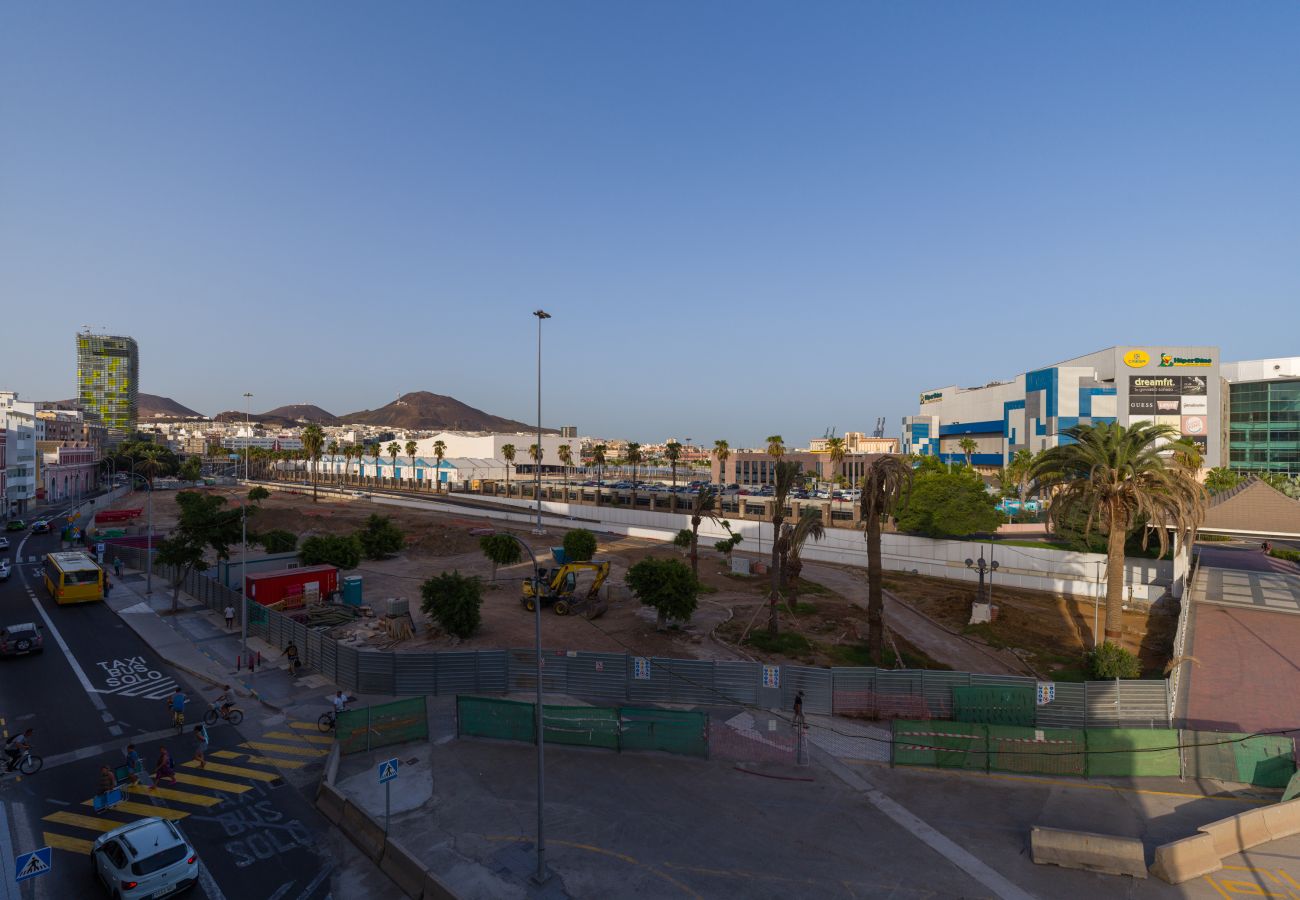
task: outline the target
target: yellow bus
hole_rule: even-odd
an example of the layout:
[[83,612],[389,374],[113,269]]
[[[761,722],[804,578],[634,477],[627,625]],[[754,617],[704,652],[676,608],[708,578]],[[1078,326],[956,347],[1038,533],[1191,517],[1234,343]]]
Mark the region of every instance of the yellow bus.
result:
[[47,591],[60,605],[103,600],[103,571],[87,553],[76,551],[50,553],[46,557],[44,567],[44,580]]

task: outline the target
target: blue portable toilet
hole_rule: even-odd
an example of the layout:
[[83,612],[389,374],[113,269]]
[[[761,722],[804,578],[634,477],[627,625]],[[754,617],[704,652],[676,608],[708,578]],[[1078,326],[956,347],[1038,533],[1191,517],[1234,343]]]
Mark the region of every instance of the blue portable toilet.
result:
[[345,605],[354,606],[358,607],[362,605],[362,576],[358,575],[345,576],[342,580],[342,587],[343,601]]

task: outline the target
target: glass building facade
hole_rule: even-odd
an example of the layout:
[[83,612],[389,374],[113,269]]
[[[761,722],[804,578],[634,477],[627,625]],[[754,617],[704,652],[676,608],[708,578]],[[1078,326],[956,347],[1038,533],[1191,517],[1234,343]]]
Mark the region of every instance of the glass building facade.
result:
[[77,363],[78,403],[87,416],[106,427],[108,444],[114,445],[128,438],[135,431],[138,414],[138,345],[131,337],[78,333],[77,338]]
[[1244,472],[1275,472],[1300,476],[1300,379],[1288,380],[1274,380],[1229,384],[1229,467]]

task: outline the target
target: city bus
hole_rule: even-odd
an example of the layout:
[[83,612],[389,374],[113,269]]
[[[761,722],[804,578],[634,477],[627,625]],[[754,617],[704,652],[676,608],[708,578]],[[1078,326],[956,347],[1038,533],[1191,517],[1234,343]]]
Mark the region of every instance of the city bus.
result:
[[103,570],[87,553],[76,551],[48,553],[44,565],[44,578],[45,586],[50,595],[61,605],[103,600]]

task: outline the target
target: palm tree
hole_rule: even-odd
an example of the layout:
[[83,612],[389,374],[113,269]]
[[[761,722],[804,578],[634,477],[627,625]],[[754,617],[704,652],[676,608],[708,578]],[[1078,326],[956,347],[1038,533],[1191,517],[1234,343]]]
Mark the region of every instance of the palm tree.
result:
[[779,460],[784,456],[785,448],[782,435],[771,435],[766,438],[767,448],[766,452],[776,460]]
[[163,457],[161,447],[151,445],[140,448],[135,455],[137,460],[135,467],[146,478],[151,490],[155,477],[166,473],[167,465]]
[[374,461],[375,469],[374,484],[377,485],[380,483],[381,471],[379,468],[379,462],[383,451],[381,445],[377,442],[371,444],[369,449]]
[[643,457],[640,443],[635,442],[628,442],[624,455],[624,461],[632,466],[633,473],[632,478],[632,505],[635,510],[637,502],[637,467]]
[[356,448],[353,444],[348,444],[343,446],[342,450],[344,458],[345,464],[343,481],[346,485],[350,477],[350,467],[356,453]]
[[311,465],[310,469],[313,497],[313,502],[317,502],[316,469],[320,459],[325,442],[325,437],[320,425],[312,424],[304,428],[301,437],[304,455]]
[[799,578],[802,566],[801,553],[804,545],[810,538],[815,541],[819,541],[825,536],[825,526],[820,512],[815,509],[804,509],[798,521],[790,531],[790,536],[787,542],[785,560],[783,564],[783,576],[790,593],[790,606],[797,604]]
[[698,530],[704,518],[716,521],[716,506],[717,494],[712,487],[702,487],[694,496],[692,501],[691,516],[692,539],[690,551],[692,570],[698,580]]
[[664,456],[669,463],[671,468],[672,489],[670,504],[672,512],[676,512],[677,500],[677,471],[683,450],[683,445],[676,441],[670,441],[665,445]]
[[788,494],[799,477],[800,465],[792,461],[781,461],[776,463],[774,477],[774,491],[772,517],[773,535],[770,571],[769,613],[768,630],[773,637],[779,633],[779,621],[777,607],[781,583],[781,568],[780,563],[784,545],[782,527],[785,517],[785,507]]
[[418,449],[417,443],[413,440],[408,439],[405,443],[404,447],[405,453],[410,461],[411,473],[411,480],[414,481],[416,473],[415,464],[415,455]]
[[967,466],[971,468],[973,455],[978,446],[977,442],[972,438],[968,436],[960,439],[958,444],[964,454]]
[[392,479],[396,482],[396,469],[395,465],[397,456],[401,453],[401,446],[395,441],[391,441],[385,451],[390,455]]
[[[1149,522],[1156,528],[1162,557],[1169,548],[1168,531],[1175,532],[1176,546],[1188,546],[1205,512],[1205,491],[1186,467],[1161,455],[1169,442],[1178,440],[1178,432],[1169,426],[1138,422],[1127,427],[1110,423],[1072,426],[1061,433],[1072,441],[1043,451],[1031,472],[1037,486],[1053,494],[1048,516],[1053,523],[1086,518],[1085,536],[1095,528],[1107,532],[1107,584],[1105,640],[1117,643],[1121,640],[1125,574],[1124,546],[1130,529]],[[1144,531],[1142,545],[1146,546],[1150,531]]]
[[501,447],[500,451],[503,459],[507,464],[506,468],[507,498],[510,496],[510,473],[517,455],[517,448],[511,443],[507,443]]
[[714,448],[713,453],[719,464],[719,482],[724,488],[727,482],[725,469],[726,463],[730,455],[729,443],[724,439],[718,439],[714,441]]
[[327,452],[331,459],[331,472],[334,476],[333,480],[337,485],[338,481],[338,476],[336,462],[340,449],[339,445],[337,440],[331,440],[328,445]]
[[840,437],[832,437],[827,439],[826,446],[831,463],[831,483],[833,484],[835,478],[838,474],[840,465],[842,464],[846,454],[845,443],[844,439]]
[[595,496],[596,505],[599,506],[601,501],[601,492],[603,485],[603,469],[606,463],[607,446],[604,444],[598,444],[593,447],[591,453],[592,465],[596,467],[598,475]]
[[566,443],[559,446],[557,451],[559,460],[564,467],[565,500],[568,501],[569,472],[569,468],[573,462],[572,450],[571,445]]
[[864,523],[868,554],[868,608],[869,648],[874,666],[882,666],[884,645],[883,580],[881,530],[883,520],[893,513],[913,477],[913,470],[903,458],[890,455],[877,458],[868,465],[862,481],[862,494],[860,503],[861,517]]
[[433,450],[436,460],[437,467],[434,477],[434,482],[435,492],[441,491],[441,465],[446,453],[446,446],[445,442],[441,440],[436,440],[433,445]]

